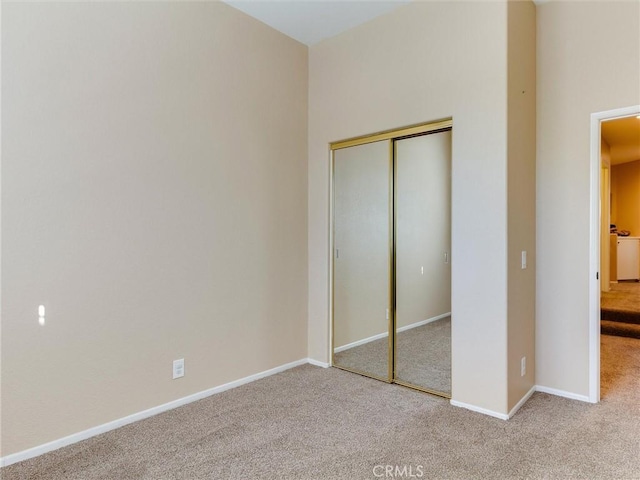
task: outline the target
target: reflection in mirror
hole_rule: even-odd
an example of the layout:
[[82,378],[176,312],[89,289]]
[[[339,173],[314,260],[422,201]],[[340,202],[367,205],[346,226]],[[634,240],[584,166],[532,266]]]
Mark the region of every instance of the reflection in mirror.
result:
[[388,140],[334,150],[334,236],[333,269],[333,365],[389,381],[389,325],[386,311],[389,307],[390,233],[390,165]]
[[432,391],[450,394],[451,390],[451,270],[450,266],[451,220],[451,130],[440,132],[395,141],[396,173],[395,196],[396,314],[395,377],[398,381]]

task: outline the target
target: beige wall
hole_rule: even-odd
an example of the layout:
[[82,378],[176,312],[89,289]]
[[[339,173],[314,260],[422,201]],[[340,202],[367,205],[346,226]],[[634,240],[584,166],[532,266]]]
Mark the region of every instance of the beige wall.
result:
[[574,2],[552,1],[537,6],[537,223],[536,384],[581,395],[588,395],[589,256],[590,146],[590,113],[640,104],[640,2]]
[[613,200],[616,206],[616,211],[615,222],[612,218],[612,223],[616,224],[617,228],[621,230],[628,230],[631,236],[640,236],[640,160],[612,166],[611,171],[612,194]]
[[368,133],[449,117],[453,117],[452,218],[452,301],[453,399],[499,412],[507,412],[507,360],[506,207],[507,10],[504,2],[415,2],[310,48],[309,149],[309,355],[317,360],[328,361],[329,347],[329,243],[329,142]]
[[[535,229],[536,167],[536,12],[534,3],[517,1],[508,3],[508,135],[507,142],[508,166],[508,265],[508,410],[512,409],[535,384],[535,290],[536,272]],[[522,251],[527,251],[527,268],[522,270]],[[524,356],[526,360],[526,374],[521,376],[521,360]]]
[[[222,3],[83,3],[3,3],[2,22],[2,161],[2,455],[11,454],[197,392],[307,356],[307,141],[307,48]],[[185,357],[186,377],[171,380],[172,360]],[[47,305],[47,326],[38,326],[37,305]]]
[[[417,2],[310,48],[308,111],[306,48],[223,4],[119,3],[2,4],[3,117],[2,214],[2,456],[304,356],[328,361],[329,141],[453,116],[453,399],[500,412],[508,411],[531,382],[531,277],[537,267],[535,384],[584,395],[588,394],[589,114],[640,103],[640,5],[636,2],[548,2],[537,6],[537,156],[536,179],[537,256],[532,254],[530,141],[531,95],[517,96],[519,85],[528,83],[530,43],[522,36],[531,26],[531,6],[506,7],[504,2]],[[170,381],[171,359],[186,357],[187,377]],[[39,303],[47,305],[48,325],[40,328],[35,313]],[[529,270],[519,271],[520,250],[529,251]],[[528,375],[518,380],[520,356],[528,357]]]

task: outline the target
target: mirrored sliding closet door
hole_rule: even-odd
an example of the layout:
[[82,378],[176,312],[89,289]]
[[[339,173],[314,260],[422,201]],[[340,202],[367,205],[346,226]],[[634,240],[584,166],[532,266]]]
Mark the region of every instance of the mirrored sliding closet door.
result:
[[451,271],[450,264],[451,224],[451,131],[444,131],[395,141],[395,369],[394,381],[437,393],[451,394]]
[[451,121],[447,120],[377,134],[332,144],[333,191],[332,286],[332,365],[356,373],[447,397],[451,394]]
[[337,366],[388,381],[390,377],[389,317],[390,293],[390,181],[389,144],[387,140],[339,149],[334,152],[334,201],[333,316],[334,320],[333,339],[334,352],[333,363]]

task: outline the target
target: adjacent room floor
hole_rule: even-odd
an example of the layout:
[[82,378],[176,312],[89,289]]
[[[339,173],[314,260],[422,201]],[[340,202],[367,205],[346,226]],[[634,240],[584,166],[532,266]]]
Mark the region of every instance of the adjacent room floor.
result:
[[632,282],[626,282],[612,283],[610,292],[601,292],[601,333],[611,335],[623,336],[635,338],[640,338],[640,282],[630,281]]
[[637,479],[640,471],[640,340],[602,335],[602,402],[595,405],[536,392],[511,420],[505,421],[451,406],[447,400],[335,369],[303,366],[196,402],[2,470],[2,480],[25,479],[274,479],[374,479],[389,466],[431,479],[493,479],[538,478]]

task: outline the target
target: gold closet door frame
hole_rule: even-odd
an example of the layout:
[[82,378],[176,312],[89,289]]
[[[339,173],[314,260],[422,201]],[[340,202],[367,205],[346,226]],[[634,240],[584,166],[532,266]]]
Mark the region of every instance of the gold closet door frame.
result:
[[[452,118],[414,125],[352,138],[330,143],[330,256],[330,319],[330,352],[331,366],[360,375],[389,383],[395,383],[399,385],[447,398],[451,398],[450,394],[422,387],[395,379],[396,321],[395,277],[396,257],[395,233],[396,203],[395,178],[396,174],[395,149],[395,141],[416,136],[443,131],[451,130],[453,126]],[[336,365],[334,359],[334,282],[335,222],[334,210],[335,200],[335,159],[334,154],[336,150],[385,140],[388,140],[389,186],[389,203],[390,207],[389,224],[389,294],[388,305],[389,313],[388,332],[388,377],[384,378],[344,366]]]

